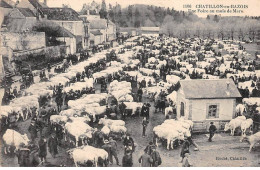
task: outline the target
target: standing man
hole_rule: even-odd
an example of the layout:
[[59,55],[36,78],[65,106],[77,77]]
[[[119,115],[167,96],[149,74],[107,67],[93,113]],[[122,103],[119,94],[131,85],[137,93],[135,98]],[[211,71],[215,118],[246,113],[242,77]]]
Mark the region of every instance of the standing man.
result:
[[181,152],[180,155],[182,159],[181,160],[182,163],[185,156],[186,153],[190,153],[189,149],[190,143],[189,144],[188,140],[185,140],[182,146]]
[[122,166],[125,167],[132,167],[133,165],[133,163],[131,151],[127,151],[125,155],[123,157],[122,162]]
[[109,161],[110,162],[112,166],[112,160],[111,149],[112,149],[111,145],[110,145],[108,140],[104,140],[104,146],[103,144],[102,149],[104,149],[108,154],[108,161],[104,164],[108,165]]
[[150,156],[152,153],[153,149],[157,148],[156,147],[153,143],[154,142],[149,142],[149,145],[146,146],[145,150]]
[[122,115],[122,119],[124,120],[125,118],[125,114],[126,116],[125,110],[127,106],[122,102],[121,103],[119,106],[119,109]]
[[45,163],[46,162],[47,150],[47,141],[44,136],[45,135],[42,135],[38,143],[39,147],[39,157],[42,163]]
[[21,148],[17,151],[18,163],[20,167],[30,167],[30,151],[27,147],[26,148],[24,144],[21,144],[20,147]]
[[117,155],[117,142],[115,140],[114,141],[112,137],[109,137],[109,143],[111,146],[111,162],[113,165],[113,155],[115,159],[118,166],[120,166],[119,161]]
[[146,136],[145,131],[146,133],[146,128],[148,124],[148,122],[146,118],[147,117],[143,117],[142,123],[143,129],[143,131],[142,136],[145,137]]
[[123,142],[123,144],[125,148],[125,154],[127,150],[130,150],[131,152],[131,154],[134,150],[134,140],[129,136],[131,135],[127,134]]
[[139,162],[141,165],[141,167],[151,167],[151,166],[153,162],[153,160],[150,155],[149,156],[146,150],[144,150],[144,154],[140,156],[142,157],[139,158]]
[[213,122],[209,123],[211,124],[209,128],[209,131],[210,135],[208,141],[211,142],[212,142],[212,137],[213,139],[214,133],[215,133],[217,129],[215,125],[214,126]]
[[48,72],[52,71],[51,70],[51,66],[49,62],[47,66]]
[[28,129],[29,133],[30,133],[31,139],[33,142],[37,137],[37,133],[36,122],[33,120],[32,120],[30,125]]
[[159,167],[157,166],[161,165],[162,161],[159,153],[156,149],[156,147],[153,147],[152,150],[151,156],[153,160],[152,166],[155,167]]
[[141,87],[140,86],[137,92],[138,97],[138,101],[141,102],[142,102],[142,98],[143,92]]
[[55,157],[58,153],[58,147],[57,149],[58,145],[58,141],[56,137],[54,131],[51,135],[51,137],[49,139],[48,143],[49,151],[51,154],[54,159]]

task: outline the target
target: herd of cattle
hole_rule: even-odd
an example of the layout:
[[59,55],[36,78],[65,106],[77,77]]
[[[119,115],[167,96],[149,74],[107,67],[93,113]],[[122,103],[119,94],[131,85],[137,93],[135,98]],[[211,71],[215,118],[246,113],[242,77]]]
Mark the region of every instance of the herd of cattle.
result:
[[[25,121],[34,115],[38,116],[42,107],[40,106],[39,99],[43,97],[48,97],[48,103],[55,107],[55,97],[53,93],[53,87],[62,86],[65,93],[81,91],[87,88],[95,88],[95,84],[102,82],[109,83],[109,87],[104,91],[100,93],[90,94],[84,94],[76,99],[68,101],[66,109],[65,107],[57,114],[49,116],[51,124],[58,124],[63,128],[64,138],[74,143],[75,148],[69,151],[75,163],[83,163],[90,160],[94,162],[100,157],[107,160],[107,154],[104,150],[90,146],[78,147],[78,141],[83,138],[92,139],[93,133],[99,129],[91,126],[90,122],[95,122],[104,126],[99,130],[106,136],[113,134],[124,135],[127,131],[124,120],[115,120],[104,117],[107,107],[112,108],[113,113],[111,115],[118,113],[116,110],[120,104],[124,103],[127,110],[130,110],[133,115],[143,107],[143,103],[137,99],[134,91],[132,82],[136,81],[139,87],[141,87],[145,95],[154,101],[165,100],[166,106],[164,110],[166,116],[173,111],[176,103],[177,95],[176,90],[179,80],[184,79],[208,79],[231,78],[235,81],[239,88],[249,89],[249,96],[243,99],[242,104],[237,104],[236,111],[239,116],[228,123],[225,127],[225,131],[230,129],[233,136],[236,128],[241,127],[242,134],[246,140],[246,130],[252,127],[254,120],[243,113],[248,112],[250,106],[257,105],[256,110],[260,110],[260,96],[251,97],[253,88],[259,89],[258,84],[258,80],[260,73],[254,69],[253,61],[245,50],[241,50],[242,42],[216,41],[218,40],[202,39],[196,38],[180,39],[165,37],[149,37],[139,36],[128,39],[124,45],[100,52],[95,54],[86,60],[71,66],[65,72],[59,74],[55,73],[45,82],[35,83],[23,91],[23,96],[12,100],[8,106],[1,106],[1,129],[7,129],[3,136],[3,140],[6,147],[5,151],[8,152],[8,146],[12,145],[19,149],[21,143],[28,145],[29,140],[26,134],[23,135],[16,131],[9,128],[9,120],[12,114],[16,122],[21,121]],[[182,117],[176,120],[174,119],[167,119],[160,125],[154,127],[153,130],[157,145],[158,139],[167,140],[167,149],[173,148],[173,142],[177,139],[182,141],[186,137],[190,137],[193,126],[193,122]],[[99,67],[99,63],[105,63],[106,67],[101,67],[92,73],[90,77],[86,77],[79,81],[75,81],[76,75],[85,71],[85,67]],[[260,140],[260,132],[247,137],[251,144],[250,149]],[[112,61],[107,59],[107,53],[115,52],[116,56]],[[144,81],[148,82],[143,86],[140,85]],[[116,100],[115,105],[110,101]],[[251,86],[254,81],[255,87]],[[225,56],[220,54],[226,52]],[[256,79],[252,78],[256,75]],[[242,82],[241,77],[244,78]]]

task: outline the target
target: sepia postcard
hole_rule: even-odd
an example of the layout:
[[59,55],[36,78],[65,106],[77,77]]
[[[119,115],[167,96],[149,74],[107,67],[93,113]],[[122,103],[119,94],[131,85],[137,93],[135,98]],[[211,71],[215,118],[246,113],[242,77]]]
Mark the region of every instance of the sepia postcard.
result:
[[260,0],[88,0],[0,0],[0,101],[0,167],[260,167]]

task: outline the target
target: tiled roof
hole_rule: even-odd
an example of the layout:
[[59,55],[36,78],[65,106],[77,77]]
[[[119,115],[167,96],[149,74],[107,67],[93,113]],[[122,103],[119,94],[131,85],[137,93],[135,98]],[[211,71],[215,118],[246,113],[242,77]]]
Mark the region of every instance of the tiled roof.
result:
[[26,17],[35,17],[34,13],[28,8],[16,8]]
[[228,79],[222,79],[214,80],[205,79],[201,80],[182,80],[180,81],[181,87],[183,90],[186,99],[204,99],[223,98],[234,98],[241,97],[241,96],[238,90],[233,81],[234,80]]
[[43,8],[41,9],[44,15],[47,15],[47,19],[52,20],[56,20],[73,21],[81,21],[80,17],[79,19],[79,14],[74,10],[70,8]]
[[5,21],[6,27],[9,30],[7,31],[14,32],[22,32],[26,30],[31,30],[34,25],[36,21],[36,20],[20,19],[7,18]]
[[45,4],[41,3],[36,0],[28,0],[36,9],[39,8],[46,8],[47,6]]
[[104,19],[100,19],[98,20],[90,20],[90,29],[106,29],[107,27],[107,21]]
[[34,25],[33,30],[33,31],[42,32],[46,32],[44,33],[48,36],[61,37],[71,37],[69,38],[75,37],[75,35],[71,33],[71,32],[55,23],[55,22],[47,20],[42,20],[44,21],[39,21]]

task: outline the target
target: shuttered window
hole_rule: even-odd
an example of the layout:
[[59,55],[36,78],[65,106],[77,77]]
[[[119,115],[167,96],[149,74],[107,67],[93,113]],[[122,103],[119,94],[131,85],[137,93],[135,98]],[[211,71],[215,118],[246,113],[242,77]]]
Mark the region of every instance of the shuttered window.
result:
[[207,104],[207,119],[215,118],[219,118],[219,104]]

